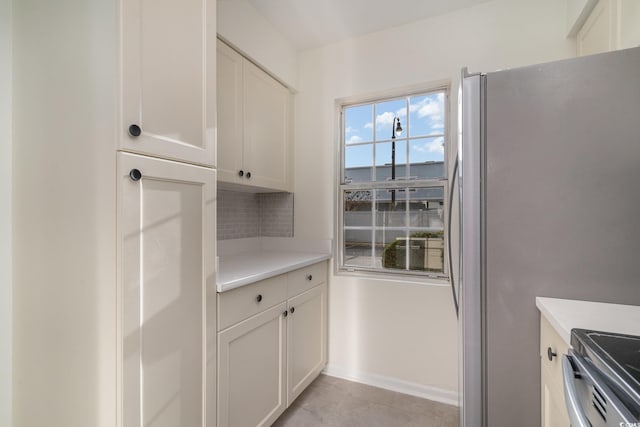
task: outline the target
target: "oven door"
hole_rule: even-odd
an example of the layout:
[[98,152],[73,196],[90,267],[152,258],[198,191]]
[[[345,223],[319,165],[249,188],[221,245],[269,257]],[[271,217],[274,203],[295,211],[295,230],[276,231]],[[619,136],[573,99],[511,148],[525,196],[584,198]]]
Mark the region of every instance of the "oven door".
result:
[[568,355],[563,355],[562,361],[565,402],[572,427],[588,427],[636,425],[637,421],[607,384],[595,366],[588,360],[575,353],[570,349]]

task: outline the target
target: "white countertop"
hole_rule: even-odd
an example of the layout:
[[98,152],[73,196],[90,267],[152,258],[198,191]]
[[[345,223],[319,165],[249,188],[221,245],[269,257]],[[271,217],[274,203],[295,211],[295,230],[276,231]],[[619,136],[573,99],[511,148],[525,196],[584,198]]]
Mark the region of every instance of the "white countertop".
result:
[[331,255],[331,241],[313,241],[296,239],[276,238],[263,238],[242,239],[218,242],[217,292],[223,292],[233,289],[329,259]]
[[640,306],[626,305],[540,297],[536,297],[536,303],[537,307],[567,344],[570,345],[571,329],[578,328],[634,335],[640,335]]

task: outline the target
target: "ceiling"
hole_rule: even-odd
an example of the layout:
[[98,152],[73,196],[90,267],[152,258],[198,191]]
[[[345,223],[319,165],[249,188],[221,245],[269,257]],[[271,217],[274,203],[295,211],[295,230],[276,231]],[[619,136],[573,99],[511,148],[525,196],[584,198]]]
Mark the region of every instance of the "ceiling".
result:
[[307,49],[396,26],[443,14],[485,2],[490,0],[319,0],[247,0],[298,50]]

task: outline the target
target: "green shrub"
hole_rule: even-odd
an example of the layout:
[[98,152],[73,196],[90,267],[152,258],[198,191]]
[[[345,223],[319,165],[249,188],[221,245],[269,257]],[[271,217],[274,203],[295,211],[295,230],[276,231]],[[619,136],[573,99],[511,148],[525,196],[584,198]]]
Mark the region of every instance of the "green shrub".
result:
[[[398,266],[397,263],[396,252],[397,254],[396,248],[400,241],[401,240],[395,240],[388,244],[385,248],[382,255],[382,264],[384,268],[399,269],[404,269],[404,266]],[[443,238],[443,231],[438,231],[436,232],[418,232],[414,233],[409,236],[411,238]]]

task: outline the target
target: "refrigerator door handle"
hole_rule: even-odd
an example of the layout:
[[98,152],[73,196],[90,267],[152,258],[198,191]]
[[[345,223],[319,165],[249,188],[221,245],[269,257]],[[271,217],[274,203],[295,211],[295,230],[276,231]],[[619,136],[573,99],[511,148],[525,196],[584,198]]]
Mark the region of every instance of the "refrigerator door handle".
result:
[[455,280],[453,270],[452,241],[452,235],[451,231],[452,225],[452,212],[454,191],[458,170],[458,155],[456,155],[452,177],[449,186],[448,214],[447,231],[447,241],[448,255],[449,275],[453,301],[456,317],[459,318],[459,310],[458,293],[455,286]]
[[563,380],[565,399],[567,409],[570,421],[572,427],[590,427],[590,424],[585,415],[580,405],[575,386],[575,372],[571,363],[570,356],[566,354],[562,356],[562,362]]

